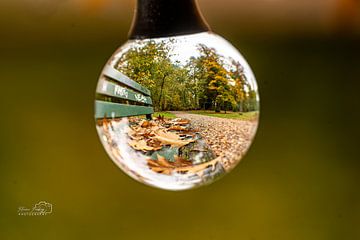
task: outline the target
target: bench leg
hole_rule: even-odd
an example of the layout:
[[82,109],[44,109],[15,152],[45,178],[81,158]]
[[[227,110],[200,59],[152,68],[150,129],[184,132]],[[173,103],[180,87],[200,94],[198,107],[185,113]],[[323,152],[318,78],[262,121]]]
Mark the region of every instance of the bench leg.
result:
[[152,115],[151,114],[147,114],[146,117],[147,120],[152,120]]

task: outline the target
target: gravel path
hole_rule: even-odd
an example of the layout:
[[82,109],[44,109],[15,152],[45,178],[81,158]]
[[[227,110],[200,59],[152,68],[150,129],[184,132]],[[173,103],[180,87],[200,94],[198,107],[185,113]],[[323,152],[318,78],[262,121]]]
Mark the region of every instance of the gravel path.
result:
[[205,116],[204,115],[192,114],[184,112],[171,112],[178,117],[188,119],[191,121],[191,126],[199,132],[214,152],[221,160],[227,168],[232,168],[234,164],[232,163],[239,161],[247,151],[255,134],[257,127],[257,121],[243,121],[239,120]]

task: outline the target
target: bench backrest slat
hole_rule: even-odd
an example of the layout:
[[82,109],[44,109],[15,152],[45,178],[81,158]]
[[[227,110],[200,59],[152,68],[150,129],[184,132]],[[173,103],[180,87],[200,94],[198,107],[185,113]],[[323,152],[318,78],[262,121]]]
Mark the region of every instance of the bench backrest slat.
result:
[[122,117],[137,116],[142,115],[153,114],[155,110],[151,107],[142,106],[134,105],[121,104],[115,103],[96,100],[95,105],[95,112],[96,112],[95,116],[97,119],[104,118],[117,118]]
[[123,74],[119,71],[110,66],[106,66],[103,71],[103,75],[114,80],[119,82],[131,88],[140,92],[147,96],[149,96],[151,95],[149,90],[136,82],[132,80],[125,75]]
[[105,95],[119,98],[133,101],[143,103],[148,105],[152,105],[152,101],[150,97],[136,92],[130,89],[124,88],[126,87],[119,86],[111,82],[104,80],[106,79],[101,79],[99,82],[98,86],[97,93],[103,94]]

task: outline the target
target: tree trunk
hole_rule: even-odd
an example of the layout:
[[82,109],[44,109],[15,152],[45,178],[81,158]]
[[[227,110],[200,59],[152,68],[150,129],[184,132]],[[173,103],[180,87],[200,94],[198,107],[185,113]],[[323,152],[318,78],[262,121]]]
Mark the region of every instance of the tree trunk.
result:
[[168,76],[166,75],[165,74],[162,80],[162,83],[160,93],[158,104],[160,110],[162,111],[163,109],[161,105],[161,103],[163,91],[164,86],[166,77]]

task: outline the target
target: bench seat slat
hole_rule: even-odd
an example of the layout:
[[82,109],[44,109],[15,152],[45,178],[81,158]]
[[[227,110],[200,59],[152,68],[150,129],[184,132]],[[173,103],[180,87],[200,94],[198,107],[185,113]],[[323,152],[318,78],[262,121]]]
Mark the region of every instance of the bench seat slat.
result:
[[150,91],[146,88],[142,86],[136,82],[132,80],[128,77],[112,67],[107,65],[104,69],[103,71],[103,75],[119,82],[123,84],[148,96],[152,95],[151,94]]
[[108,96],[117,97],[119,98],[133,101],[143,103],[150,105],[152,105],[152,101],[150,97],[149,96],[145,96],[139,93],[135,92],[131,90],[117,85],[104,79],[102,79],[99,83],[98,87],[97,92]]
[[116,103],[101,101],[97,100],[95,103],[95,113],[96,111],[95,117],[98,119],[104,118],[105,116],[108,118],[113,118],[124,117],[135,116],[153,114],[154,112],[153,108],[149,107],[133,105],[120,104]]

